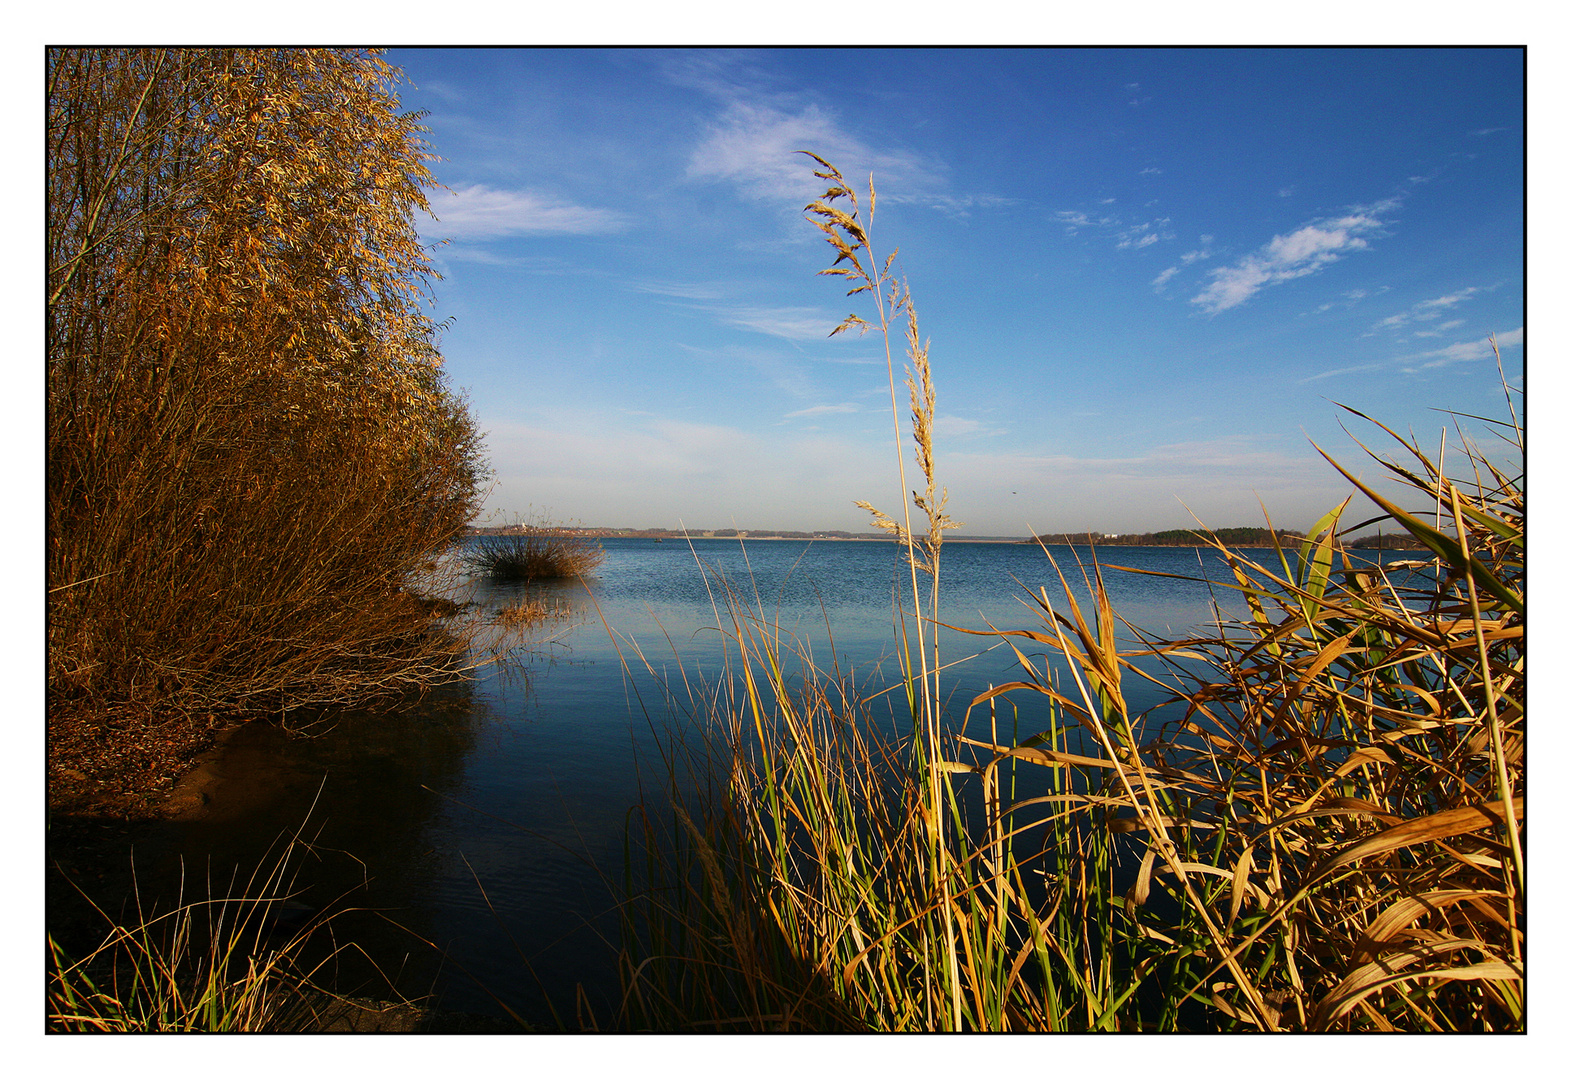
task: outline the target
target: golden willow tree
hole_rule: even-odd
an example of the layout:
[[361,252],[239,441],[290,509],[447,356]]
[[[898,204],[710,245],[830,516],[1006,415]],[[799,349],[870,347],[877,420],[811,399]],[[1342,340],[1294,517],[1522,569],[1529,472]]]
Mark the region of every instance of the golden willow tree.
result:
[[374,54],[336,50],[79,50],[51,50],[47,63],[47,479],[48,673],[52,712],[160,713],[348,701],[428,683],[451,667],[435,606],[417,589],[433,558],[470,519],[484,468],[478,434],[464,402],[448,389],[425,305],[432,268],[411,221],[433,183],[419,115],[399,112],[398,73]]

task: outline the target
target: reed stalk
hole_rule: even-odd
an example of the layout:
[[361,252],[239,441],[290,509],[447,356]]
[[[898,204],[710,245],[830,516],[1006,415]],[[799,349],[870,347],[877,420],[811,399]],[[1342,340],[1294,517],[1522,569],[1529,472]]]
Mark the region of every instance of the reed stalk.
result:
[[[835,166],[815,154],[805,152],[821,167],[813,173],[830,184],[820,198],[804,208],[837,254],[834,264],[819,274],[846,278],[851,285],[848,296],[871,292],[886,359],[903,519],[898,523],[866,501],[856,504],[870,513],[876,526],[892,534],[904,547],[910,582],[910,612],[900,615],[899,631],[903,647],[903,674],[913,721],[921,733],[917,766],[926,777],[928,796],[926,816],[930,826],[930,873],[938,899],[944,945],[942,968],[949,973],[949,1030],[960,1029],[960,988],[956,974],[958,961],[948,885],[944,797],[942,787],[938,641],[937,637],[940,558],[944,531],[958,527],[944,512],[948,492],[937,493],[933,453],[933,424],[936,399],[926,345],[922,341],[909,287],[891,273],[898,251],[892,251],[879,265],[870,239],[877,194],[869,177],[867,221],[860,221],[861,204],[856,190]],[[925,494],[913,491],[909,502],[900,416],[893,361],[892,333],[904,317],[908,362],[906,377],[915,454],[925,482]],[[911,527],[913,505],[927,516],[927,535],[919,542]],[[870,325],[853,312],[830,333],[832,337],[854,326],[865,333]],[[914,628],[918,645],[916,665],[912,664],[906,647]],[[918,580],[919,571],[930,580],[926,604]],[[849,213],[832,205],[843,198],[852,207]]]

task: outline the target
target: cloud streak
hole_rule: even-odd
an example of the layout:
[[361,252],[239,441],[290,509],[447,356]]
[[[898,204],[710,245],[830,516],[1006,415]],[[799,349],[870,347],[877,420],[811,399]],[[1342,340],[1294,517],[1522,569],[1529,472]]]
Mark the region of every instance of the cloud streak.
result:
[[1067,234],[1074,235],[1080,228],[1107,227],[1119,224],[1119,218],[1108,216],[1093,218],[1081,211],[1064,210],[1055,212],[1053,216],[1056,221],[1065,227]]
[[686,300],[720,300],[724,295],[724,291],[720,286],[713,284],[685,282],[644,281],[635,283],[633,287],[640,292]]
[[1375,207],[1360,209],[1345,216],[1310,223],[1288,234],[1276,236],[1261,248],[1232,265],[1212,271],[1210,285],[1190,300],[1209,314],[1216,314],[1243,304],[1264,288],[1316,273],[1352,252],[1369,248],[1369,236],[1379,233],[1385,226],[1375,214],[1394,207],[1396,203],[1388,202]]
[[494,189],[478,184],[434,193],[430,198],[431,215],[419,215],[417,222],[421,235],[462,240],[487,240],[522,235],[605,234],[625,230],[630,222],[624,215],[605,209],[586,207],[535,192]]
[[1453,319],[1426,330],[1417,330],[1413,332],[1413,337],[1439,337],[1464,325],[1466,320],[1460,319]]
[[[1212,254],[1210,246],[1215,238],[1210,235],[1201,235],[1200,240],[1200,247],[1184,253],[1180,257],[1180,264],[1169,267],[1160,273],[1152,282],[1155,291],[1162,292],[1169,281],[1183,269],[1198,261],[1211,258]],[[1172,234],[1164,234],[1163,239],[1172,239]],[[1163,219],[1163,224],[1167,225],[1168,219]]]
[[861,411],[859,406],[853,403],[832,404],[818,405],[785,414],[786,419],[833,414],[855,413]]
[[[1460,362],[1479,360],[1493,357],[1495,353],[1489,336],[1474,341],[1457,343],[1447,347],[1418,354],[1408,359],[1426,359],[1430,361],[1415,368],[1404,368],[1409,372],[1436,368]],[[1523,345],[1524,331],[1521,326],[1514,330],[1494,336],[1495,346],[1502,348]]]
[[756,55],[744,51],[668,57],[663,66],[668,80],[712,95],[722,106],[690,156],[686,172],[690,179],[733,184],[746,198],[781,204],[795,211],[824,192],[824,181],[812,176],[815,163],[798,152],[811,150],[838,166],[860,191],[867,176],[876,176],[879,187],[889,189],[891,201],[921,206],[953,218],[968,218],[975,212],[1016,205],[1021,200],[985,193],[949,193],[944,162],[906,149],[874,146],[849,130],[834,110],[807,99],[807,94],[779,90],[767,64],[758,64]]
[[791,340],[822,340],[827,338],[836,325],[836,320],[826,316],[820,309],[800,307],[770,308],[759,307],[712,308],[717,318],[725,324]]
[[1451,294],[1417,303],[1408,310],[1382,320],[1376,324],[1376,329],[1398,329],[1411,322],[1432,320],[1450,312],[1452,308],[1481,291],[1480,287],[1467,287]]
[[973,209],[987,210],[1019,205],[1023,200],[989,194],[954,196],[939,194],[921,194],[915,195],[893,194],[889,197],[889,202],[919,205],[958,219],[970,217]]
[[[1340,376],[1386,370],[1398,365],[1404,374],[1413,374],[1458,363],[1492,358],[1495,354],[1490,335],[1474,341],[1458,342],[1443,348],[1402,356],[1392,360],[1327,370],[1300,380],[1300,385]],[[1495,347],[1503,349],[1520,346],[1524,343],[1524,328],[1519,327],[1511,331],[1494,335]],[[1417,365],[1413,361],[1427,361]]]
[[734,100],[726,108],[691,155],[687,173],[690,178],[733,183],[750,198],[801,205],[823,192],[823,181],[811,176],[811,160],[796,152],[811,148],[840,167],[848,178],[877,174],[881,183],[909,190],[939,187],[933,172],[910,153],[875,150],[843,129],[834,114],[813,104],[791,112],[764,103]]

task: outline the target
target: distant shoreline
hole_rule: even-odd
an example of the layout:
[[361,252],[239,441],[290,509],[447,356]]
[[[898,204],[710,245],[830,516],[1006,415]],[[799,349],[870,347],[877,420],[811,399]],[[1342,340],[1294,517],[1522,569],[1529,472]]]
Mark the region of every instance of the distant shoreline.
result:
[[[857,534],[757,533],[749,531],[728,531],[722,536],[718,530],[684,533],[675,531],[564,527],[533,529],[522,529],[516,526],[484,527],[471,526],[466,535],[516,535],[529,531],[544,536],[574,536],[592,539],[647,539],[656,541],[715,540],[823,542],[867,542],[898,543],[886,534]],[[1134,547],[1169,548],[1203,548],[1205,543],[1168,540],[1157,542],[1139,542],[1133,534],[1128,541],[1122,536],[1097,536],[1089,540],[1078,536],[1070,539],[1059,536],[1040,538],[1048,546],[1096,547],[1100,549]],[[1394,536],[1358,537],[1344,543],[1348,550],[1422,550],[1418,542],[1403,534]],[[1039,538],[1027,536],[1007,537],[952,536],[945,538],[945,543],[1030,545],[1039,542]],[[1230,541],[1223,540],[1229,548],[1270,550],[1271,544],[1260,540]],[[1297,547],[1305,538],[1296,534],[1285,534],[1280,536],[1284,547]],[[1144,540],[1149,534],[1137,534]]]

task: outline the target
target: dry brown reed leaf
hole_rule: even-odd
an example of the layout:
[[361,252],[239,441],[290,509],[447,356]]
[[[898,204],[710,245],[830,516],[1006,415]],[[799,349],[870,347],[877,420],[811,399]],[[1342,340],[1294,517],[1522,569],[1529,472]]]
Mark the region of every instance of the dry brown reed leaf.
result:
[[[1308,879],[1312,882],[1352,863],[1401,848],[1498,827],[1505,821],[1506,803],[1497,802],[1458,808],[1408,820],[1347,848],[1311,872]],[[1514,799],[1514,808],[1520,815],[1525,808],[1523,799]]]

